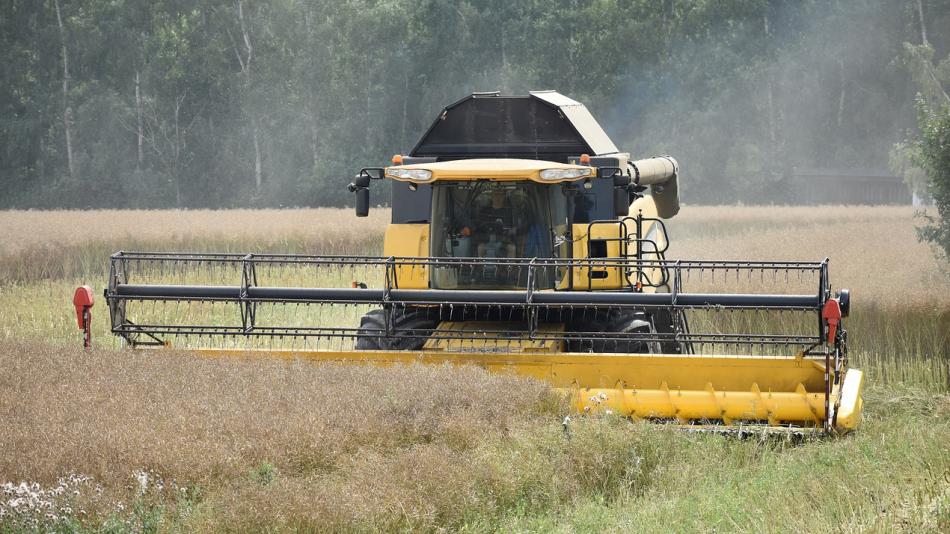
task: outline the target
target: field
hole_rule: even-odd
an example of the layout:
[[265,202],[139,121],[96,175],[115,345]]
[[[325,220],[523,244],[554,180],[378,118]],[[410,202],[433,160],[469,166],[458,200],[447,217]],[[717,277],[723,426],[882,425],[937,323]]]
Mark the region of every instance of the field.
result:
[[93,312],[95,351],[82,352],[71,301],[73,288],[87,282],[101,295],[108,255],[117,250],[149,250],[332,253],[379,253],[388,212],[376,210],[363,220],[344,210],[0,212],[0,499],[0,532],[52,528],[81,531],[413,530],[624,531],[950,531],[950,273],[915,236],[913,210],[906,208],[688,207],[668,224],[672,240],[670,258],[815,260],[830,256],[832,285],[852,289],[851,365],[867,372],[865,424],[853,435],[800,442],[771,438],[740,439],[696,434],[609,417],[573,417],[565,432],[566,403],[542,384],[466,368],[355,368],[287,362],[200,359],[185,353],[140,354],[117,350],[102,302]]

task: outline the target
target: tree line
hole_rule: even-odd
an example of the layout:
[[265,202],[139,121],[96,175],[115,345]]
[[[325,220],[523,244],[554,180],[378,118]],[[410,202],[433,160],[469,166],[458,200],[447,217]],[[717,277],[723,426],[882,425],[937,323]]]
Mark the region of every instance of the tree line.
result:
[[310,206],[352,203],[344,186],[359,167],[384,163],[391,154],[407,152],[442,107],[474,91],[496,90],[514,94],[553,88],[588,105],[620,147],[638,156],[669,153],[678,157],[684,169],[683,196],[687,202],[783,202],[792,194],[776,186],[797,167],[897,169],[908,177],[920,172],[912,157],[903,157],[901,142],[915,131],[915,94],[939,104],[949,83],[950,4],[939,0],[657,0],[460,0],[204,0],[4,0],[0,14],[0,208]]

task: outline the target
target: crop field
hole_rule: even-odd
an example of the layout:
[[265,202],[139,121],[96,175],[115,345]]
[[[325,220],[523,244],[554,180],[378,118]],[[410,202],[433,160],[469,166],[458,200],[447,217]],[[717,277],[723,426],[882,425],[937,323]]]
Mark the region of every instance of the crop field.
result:
[[[572,416],[566,427],[567,402],[541,383],[467,368],[417,367],[370,368],[245,359],[208,359],[173,350],[144,353],[122,350],[108,331],[108,313],[101,301],[93,310],[94,350],[83,352],[70,297],[77,284],[90,284],[100,298],[111,252],[126,250],[380,254],[388,211],[376,208],[368,219],[356,219],[350,210],[305,210],[0,212],[0,532],[39,530],[131,532],[150,531],[366,531],[370,530],[461,531],[872,531],[950,531],[950,267],[916,239],[912,208],[810,207],[687,207],[669,223],[670,259],[819,260],[830,256],[832,286],[852,290],[852,313],[847,322],[852,366],[866,372],[865,420],[851,435],[806,440],[697,434],[611,416]],[[335,320],[359,321],[351,309]]]

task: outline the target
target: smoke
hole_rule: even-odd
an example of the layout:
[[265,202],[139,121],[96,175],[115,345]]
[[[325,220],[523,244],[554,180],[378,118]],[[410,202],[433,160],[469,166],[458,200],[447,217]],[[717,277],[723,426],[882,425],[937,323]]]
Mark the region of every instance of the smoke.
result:
[[[620,146],[638,156],[670,153],[682,163],[683,199],[694,202],[794,202],[794,192],[783,188],[783,180],[797,169],[870,169],[886,171],[889,148],[913,125],[913,88],[899,61],[902,40],[908,39],[913,13],[896,1],[870,0],[844,4],[819,2],[783,3],[752,10],[697,31],[684,22],[664,61],[632,72],[612,105],[605,124]],[[714,13],[698,13],[682,17],[715,20]]]

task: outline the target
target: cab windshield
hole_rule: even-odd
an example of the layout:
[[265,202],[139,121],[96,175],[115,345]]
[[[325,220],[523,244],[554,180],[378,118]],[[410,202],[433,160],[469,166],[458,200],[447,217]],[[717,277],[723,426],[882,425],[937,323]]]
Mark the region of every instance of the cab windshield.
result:
[[[477,258],[498,259],[498,265],[440,267],[434,270],[432,280],[434,288],[495,287],[525,287],[527,269],[502,265],[505,259],[529,258],[550,258],[559,256],[554,249],[555,235],[563,235],[566,228],[566,199],[559,186],[529,182],[493,182],[479,181],[437,183],[433,187],[431,256],[439,258]],[[553,288],[554,272],[539,269],[535,288]]]

